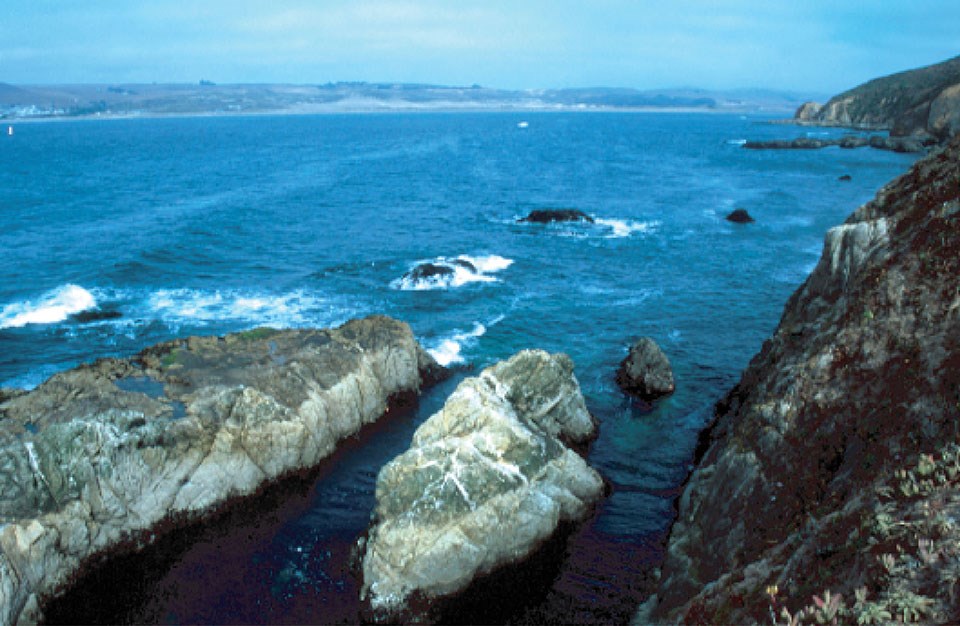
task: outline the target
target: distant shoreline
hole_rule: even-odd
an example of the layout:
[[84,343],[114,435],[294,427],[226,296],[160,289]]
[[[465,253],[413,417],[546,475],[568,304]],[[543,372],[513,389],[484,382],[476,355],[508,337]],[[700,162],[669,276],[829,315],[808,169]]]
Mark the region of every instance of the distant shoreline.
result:
[[357,108],[350,107],[336,108],[284,109],[253,111],[209,111],[183,112],[101,113],[81,115],[61,115],[0,118],[0,124],[12,125],[78,121],[105,121],[151,119],[254,117],[320,116],[329,115],[426,114],[476,114],[480,113],[499,114],[538,114],[561,113],[587,114],[591,113],[606,114],[622,113],[629,114],[694,114],[715,115],[726,114],[756,117],[775,117],[784,113],[778,110],[764,111],[692,107],[579,107],[573,106],[551,107],[482,107],[427,107],[411,106],[407,107]]

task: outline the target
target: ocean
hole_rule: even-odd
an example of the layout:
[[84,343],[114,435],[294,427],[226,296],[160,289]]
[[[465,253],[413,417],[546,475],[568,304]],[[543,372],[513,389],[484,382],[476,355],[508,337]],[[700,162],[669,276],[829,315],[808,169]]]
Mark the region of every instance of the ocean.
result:
[[[0,386],[32,388],[54,373],[103,356],[129,356],[156,342],[182,336],[219,334],[259,327],[325,327],[376,312],[403,319],[438,360],[457,369],[455,379],[427,392],[418,406],[350,447],[294,505],[278,503],[266,517],[204,534],[127,584],[114,612],[101,615],[104,620],[210,623],[352,621],[357,585],[345,567],[351,544],[368,523],[378,467],[406,448],[415,426],[439,408],[457,381],[526,347],[566,352],[572,357],[588,406],[601,425],[588,459],[610,483],[611,493],[588,524],[573,534],[560,571],[504,619],[533,622],[559,615],[578,621],[624,621],[639,600],[673,514],[672,504],[691,462],[698,431],[777,323],[784,304],[818,261],[824,234],[917,158],[877,150],[755,151],[742,149],[743,140],[842,135],[847,131],[772,125],[763,117],[725,113],[425,113],[102,120],[15,124],[15,134],[0,138]],[[650,408],[619,393],[613,376],[631,341],[646,334],[659,342],[673,364],[678,391]],[[576,208],[594,217],[594,224],[518,224],[531,209]],[[414,280],[407,272],[425,261],[455,270],[431,280]],[[747,209],[757,222],[733,225],[723,217],[738,206]]]

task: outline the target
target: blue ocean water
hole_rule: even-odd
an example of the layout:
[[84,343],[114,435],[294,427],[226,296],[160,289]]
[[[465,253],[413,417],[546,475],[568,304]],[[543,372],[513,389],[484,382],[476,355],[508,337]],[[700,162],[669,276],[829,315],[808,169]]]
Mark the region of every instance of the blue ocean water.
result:
[[[742,140],[845,132],[768,124],[765,118],[723,114],[613,113],[420,114],[232,117],[112,120],[20,124],[0,147],[0,386],[33,387],[51,374],[97,357],[132,354],[158,341],[191,334],[216,334],[262,326],[328,326],[371,313],[385,313],[410,323],[421,342],[441,360],[474,371],[527,347],[570,353],[589,406],[602,426],[589,458],[613,486],[597,517],[572,540],[572,557],[547,600],[589,612],[588,606],[632,598],[634,583],[653,559],[672,515],[672,500],[687,471],[697,432],[776,324],[787,298],[816,264],[825,232],[911,164],[916,157],[872,150],[752,151],[741,148]],[[439,407],[455,381],[428,393],[412,422],[387,427],[318,483],[310,503],[239,549],[233,579],[195,550],[159,584],[148,615],[170,621],[301,621],[329,598],[347,597],[357,589],[331,564],[331,545],[346,546],[367,524],[378,467],[407,446],[414,425]],[[654,336],[673,362],[678,391],[648,411],[619,394],[612,376],[631,339]],[[573,207],[594,216],[595,224],[517,224],[532,208]],[[403,276],[420,261],[452,263],[457,258],[471,263],[438,283],[414,283]],[[749,225],[733,225],[722,218],[735,207],[745,207],[758,221]],[[85,310],[109,315],[77,318]]]

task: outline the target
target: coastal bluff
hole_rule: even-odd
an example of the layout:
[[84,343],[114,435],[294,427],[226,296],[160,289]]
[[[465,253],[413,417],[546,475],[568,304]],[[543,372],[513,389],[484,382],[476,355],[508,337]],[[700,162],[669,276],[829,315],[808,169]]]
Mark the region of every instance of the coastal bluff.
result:
[[390,411],[391,401],[416,392],[442,370],[418,344],[408,325],[383,316],[373,316],[327,330],[256,330],[219,337],[192,337],[156,345],[129,359],[104,359],[55,375],[31,392],[5,390],[0,395],[0,624],[30,623],[41,618],[43,602],[68,586],[86,564],[118,549],[129,550],[150,543],[154,532],[197,520],[235,499],[251,495],[278,478],[312,468],[334,451],[338,441]]
[[794,122],[811,125],[849,127],[867,130],[889,130],[893,137],[915,136],[928,137],[937,141],[947,141],[960,130],[960,56],[944,62],[875,79],[835,96],[822,106],[812,102],[805,103],[795,113]]
[[716,407],[714,421],[701,436],[694,470],[681,494],[656,595],[639,610],[637,623],[886,623],[891,621],[949,623],[960,622],[960,375],[960,135],[921,160],[827,234],[818,266],[788,301],[777,329],[751,362],[737,385]]

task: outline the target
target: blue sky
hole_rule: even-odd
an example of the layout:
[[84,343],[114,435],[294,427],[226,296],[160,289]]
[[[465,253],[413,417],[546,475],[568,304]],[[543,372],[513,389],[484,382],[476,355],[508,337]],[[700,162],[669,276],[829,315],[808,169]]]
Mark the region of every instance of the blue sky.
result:
[[445,0],[194,0],[3,0],[0,10],[0,82],[19,84],[98,82],[195,82],[202,78],[219,82],[271,82],[316,83],[344,80],[411,82],[517,88],[611,86],[647,89],[693,86],[715,89],[759,87],[830,94],[882,75],[934,63],[960,54],[960,3],[955,0],[656,0]]

